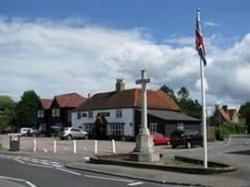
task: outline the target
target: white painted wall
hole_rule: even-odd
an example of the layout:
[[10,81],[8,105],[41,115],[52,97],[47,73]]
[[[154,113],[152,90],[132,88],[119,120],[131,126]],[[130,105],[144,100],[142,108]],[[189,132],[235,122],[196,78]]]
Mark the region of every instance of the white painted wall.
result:
[[[84,124],[87,123],[93,123],[96,121],[96,117],[98,113],[102,112],[106,112],[110,113],[110,116],[105,116],[106,119],[108,123],[125,123],[124,128],[124,135],[127,136],[134,136],[134,109],[130,108],[122,108],[124,109],[120,109],[102,110],[94,110],[93,113],[93,118],[89,118],[88,115],[88,111],[83,111],[80,113],[87,113],[87,117],[82,117],[79,119],[77,119],[77,112],[73,112],[72,115],[72,127],[76,127],[77,129],[80,125],[81,126],[84,128]],[[117,118],[116,115],[116,110],[122,110],[122,116],[121,118]]]

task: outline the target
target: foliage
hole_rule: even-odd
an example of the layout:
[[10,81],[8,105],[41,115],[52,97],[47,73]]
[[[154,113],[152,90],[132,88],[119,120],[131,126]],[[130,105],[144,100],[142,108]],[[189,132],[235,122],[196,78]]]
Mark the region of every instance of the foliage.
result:
[[195,117],[200,119],[202,116],[202,107],[197,100],[187,99],[185,100],[181,100],[179,101],[179,105],[181,109],[182,112],[190,116]]
[[216,130],[216,138],[219,140],[225,140],[223,139],[231,134],[245,134],[247,130],[247,126],[245,124],[235,123],[223,123],[223,124],[219,126]]
[[239,111],[240,115],[245,117],[250,115],[250,102],[246,102],[245,104],[241,105]]
[[177,101],[177,99],[175,95],[175,91],[171,88],[167,86],[164,84],[164,85],[160,87],[160,90],[168,94],[170,97],[176,101]]
[[17,122],[19,127],[35,127],[36,123],[36,110],[39,102],[39,98],[35,92],[31,90],[29,90],[24,92],[19,103],[17,105],[16,110]]
[[15,105],[16,105],[14,101],[10,98],[12,97],[6,96],[0,96],[0,110],[2,113],[1,117],[0,118],[0,130],[1,130],[6,127],[12,125],[13,120],[14,122],[15,114]]
[[178,90],[177,94],[180,100],[187,100],[189,97],[189,92],[186,87],[181,87],[179,91]]
[[164,85],[159,89],[162,91],[168,94],[179,106],[182,112],[186,114],[187,115],[200,119],[202,116],[202,107],[198,101],[190,98],[188,89],[185,87],[181,87],[179,91],[177,92],[177,96],[175,95],[175,91],[171,88],[165,85]]

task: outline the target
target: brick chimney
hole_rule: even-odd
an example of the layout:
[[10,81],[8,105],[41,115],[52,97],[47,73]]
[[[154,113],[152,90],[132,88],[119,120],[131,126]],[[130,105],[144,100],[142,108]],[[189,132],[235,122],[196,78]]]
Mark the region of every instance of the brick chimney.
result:
[[125,90],[125,82],[124,84],[123,79],[117,79],[116,84],[116,92],[120,92],[124,90]]

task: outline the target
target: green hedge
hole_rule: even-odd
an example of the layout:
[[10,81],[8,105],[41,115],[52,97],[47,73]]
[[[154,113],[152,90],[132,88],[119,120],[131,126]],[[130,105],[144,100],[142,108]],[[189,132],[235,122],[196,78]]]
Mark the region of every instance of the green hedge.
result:
[[216,136],[217,140],[224,140],[225,137],[227,137],[232,134],[243,134],[247,133],[247,126],[243,124],[237,123],[223,123],[223,124],[219,126],[216,130]]

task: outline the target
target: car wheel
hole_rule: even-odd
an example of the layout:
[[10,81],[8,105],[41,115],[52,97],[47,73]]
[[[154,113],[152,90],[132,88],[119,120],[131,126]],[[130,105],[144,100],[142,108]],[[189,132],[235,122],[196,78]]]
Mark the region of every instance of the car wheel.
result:
[[172,148],[176,148],[177,146],[173,144],[172,145],[171,144]]
[[189,141],[186,146],[189,150],[192,146],[192,145]]
[[72,140],[72,138],[73,140],[72,135],[68,135],[67,138],[67,140]]

